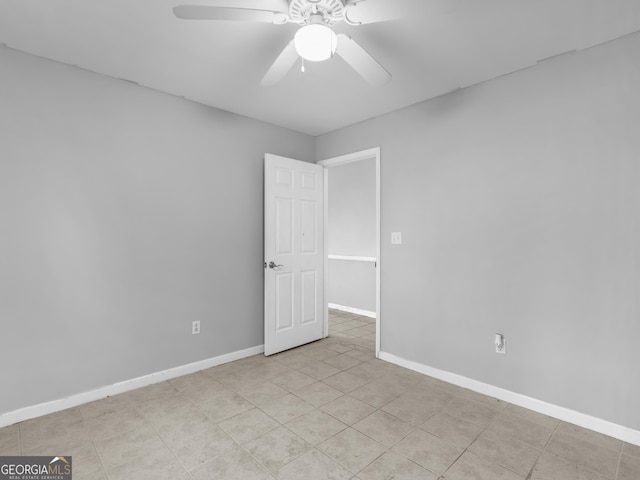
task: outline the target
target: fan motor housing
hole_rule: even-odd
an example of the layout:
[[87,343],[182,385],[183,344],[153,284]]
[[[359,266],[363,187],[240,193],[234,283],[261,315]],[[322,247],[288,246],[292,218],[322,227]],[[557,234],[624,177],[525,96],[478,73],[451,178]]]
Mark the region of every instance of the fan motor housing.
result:
[[310,23],[312,15],[321,15],[326,25],[330,26],[344,19],[345,6],[342,0],[291,0],[289,7],[289,17],[293,22],[305,25]]

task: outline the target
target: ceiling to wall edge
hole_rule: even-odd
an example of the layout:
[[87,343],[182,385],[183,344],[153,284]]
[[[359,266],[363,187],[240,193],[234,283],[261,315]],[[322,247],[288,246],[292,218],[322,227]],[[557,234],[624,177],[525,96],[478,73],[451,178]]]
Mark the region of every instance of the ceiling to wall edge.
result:
[[640,35],[640,29],[582,49],[573,49],[539,60],[534,64],[519,68],[473,84],[455,88],[447,92],[404,105],[364,119],[323,132],[315,134],[295,129],[269,121],[253,117],[215,106],[202,103],[182,95],[173,94],[138,82],[134,80],[114,76],[89,69],[82,66],[61,61],[35,54],[13,47],[6,43],[0,43],[0,47],[4,47],[17,52],[48,61],[74,68],[93,74],[102,76],[147,89],[172,97],[180,99],[222,112],[235,115],[266,124],[312,137],[314,139],[340,130],[367,122],[371,120],[421,104],[437,100],[455,93],[472,88],[515,74],[537,67],[542,64],[589,50],[633,36]]

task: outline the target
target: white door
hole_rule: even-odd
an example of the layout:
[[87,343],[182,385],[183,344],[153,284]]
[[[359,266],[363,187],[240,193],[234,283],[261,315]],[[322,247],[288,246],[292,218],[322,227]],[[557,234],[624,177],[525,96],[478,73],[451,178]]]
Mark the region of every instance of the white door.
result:
[[269,355],[323,338],[324,328],[323,225],[323,170],[321,166],[270,154],[265,154],[265,229],[265,355]]

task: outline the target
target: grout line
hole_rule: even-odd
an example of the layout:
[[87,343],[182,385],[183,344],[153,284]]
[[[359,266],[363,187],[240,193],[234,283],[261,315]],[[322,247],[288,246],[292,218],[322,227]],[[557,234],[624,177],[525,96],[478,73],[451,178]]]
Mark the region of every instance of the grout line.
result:
[[19,455],[24,455],[23,451],[22,438],[22,423],[24,422],[20,422],[17,424],[18,440]]
[[623,456],[624,442],[621,442],[620,449],[618,457],[618,460],[615,473],[614,480],[617,480],[619,474],[622,457]]

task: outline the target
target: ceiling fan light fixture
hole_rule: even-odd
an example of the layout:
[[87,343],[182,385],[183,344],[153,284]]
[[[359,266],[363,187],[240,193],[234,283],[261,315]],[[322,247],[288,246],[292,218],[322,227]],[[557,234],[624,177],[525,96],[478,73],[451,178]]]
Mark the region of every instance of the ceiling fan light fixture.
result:
[[337,46],[337,36],[330,28],[325,25],[319,24],[306,25],[299,29],[295,35],[294,40],[295,48],[299,56],[306,60],[315,62],[327,60],[335,54]]

